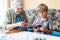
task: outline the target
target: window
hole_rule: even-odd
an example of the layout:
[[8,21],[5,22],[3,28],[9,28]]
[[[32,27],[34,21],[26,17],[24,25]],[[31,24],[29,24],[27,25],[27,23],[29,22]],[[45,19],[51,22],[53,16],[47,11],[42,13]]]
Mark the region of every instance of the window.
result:
[[3,23],[4,19],[5,11],[7,8],[7,0],[0,0],[0,27]]

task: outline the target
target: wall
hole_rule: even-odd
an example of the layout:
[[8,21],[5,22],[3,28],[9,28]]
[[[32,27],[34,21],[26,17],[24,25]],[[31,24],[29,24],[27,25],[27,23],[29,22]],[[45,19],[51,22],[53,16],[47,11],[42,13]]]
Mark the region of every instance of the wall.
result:
[[37,5],[41,4],[39,3],[44,3],[50,8],[60,9],[60,0],[23,0],[24,4],[24,9],[32,9],[37,7]]

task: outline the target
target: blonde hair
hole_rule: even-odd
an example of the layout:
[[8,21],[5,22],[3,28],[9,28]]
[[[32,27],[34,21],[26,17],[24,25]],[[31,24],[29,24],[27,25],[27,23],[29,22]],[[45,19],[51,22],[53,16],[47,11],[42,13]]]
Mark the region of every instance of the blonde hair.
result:
[[46,4],[41,3],[41,5],[40,3],[36,9],[38,13],[40,11],[44,11],[48,12],[48,6]]

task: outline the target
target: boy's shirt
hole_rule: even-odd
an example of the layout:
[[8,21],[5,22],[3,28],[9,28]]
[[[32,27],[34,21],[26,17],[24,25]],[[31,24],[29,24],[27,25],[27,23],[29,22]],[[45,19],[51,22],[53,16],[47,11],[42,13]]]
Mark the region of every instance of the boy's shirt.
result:
[[[33,21],[33,26],[36,27],[38,25],[42,25],[43,28],[47,27],[46,26],[46,20],[42,20],[40,16],[38,14],[35,18],[34,23]],[[52,30],[53,29],[52,24],[52,23],[51,19],[48,19],[48,23],[47,28]]]

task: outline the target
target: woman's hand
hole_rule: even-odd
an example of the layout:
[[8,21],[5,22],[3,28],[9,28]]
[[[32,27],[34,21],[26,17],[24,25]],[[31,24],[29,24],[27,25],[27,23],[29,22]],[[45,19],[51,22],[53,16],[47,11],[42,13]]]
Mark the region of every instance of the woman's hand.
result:
[[28,24],[29,23],[23,22],[22,21],[21,25],[23,28],[27,28]]
[[18,22],[17,25],[21,27],[22,25],[23,28],[27,28],[28,24],[29,23],[24,22],[23,20],[22,22]]

